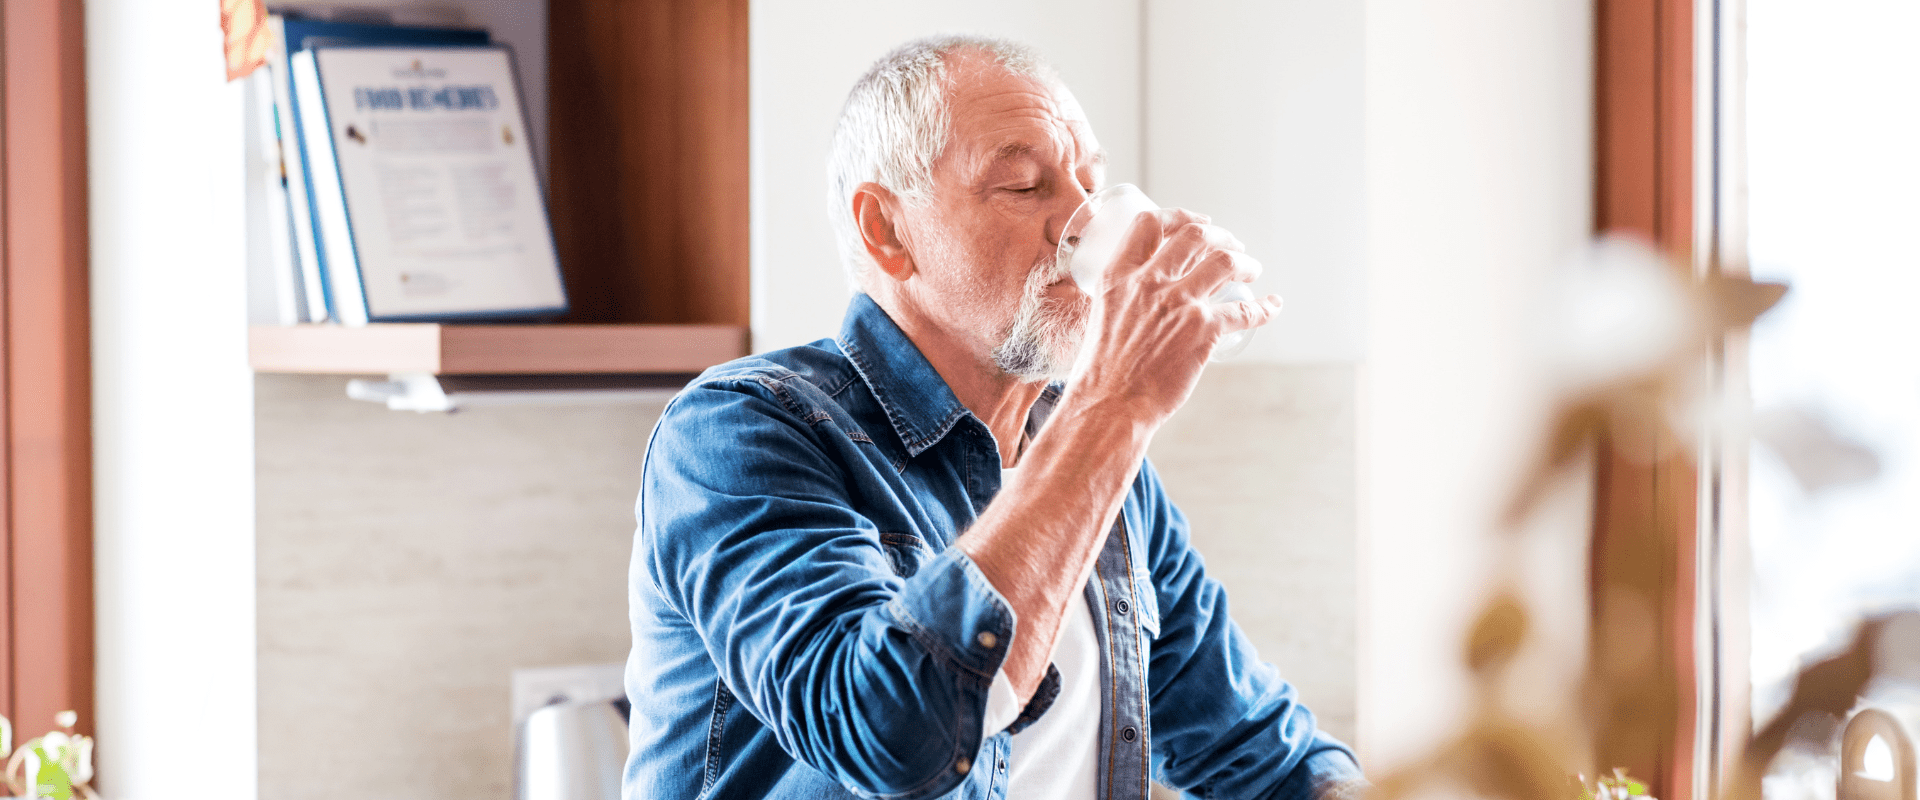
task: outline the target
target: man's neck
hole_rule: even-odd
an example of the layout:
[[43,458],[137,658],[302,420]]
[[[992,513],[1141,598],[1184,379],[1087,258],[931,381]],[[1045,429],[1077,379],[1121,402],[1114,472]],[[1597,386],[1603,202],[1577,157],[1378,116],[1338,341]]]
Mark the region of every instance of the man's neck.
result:
[[902,308],[891,298],[873,295],[874,301],[882,307],[928,361],[961,403],[986,424],[996,441],[1003,468],[1017,465],[1029,412],[1047,387],[1044,381],[1024,382],[1000,369],[989,353],[976,353],[978,344],[963,341],[928,321],[925,317]]

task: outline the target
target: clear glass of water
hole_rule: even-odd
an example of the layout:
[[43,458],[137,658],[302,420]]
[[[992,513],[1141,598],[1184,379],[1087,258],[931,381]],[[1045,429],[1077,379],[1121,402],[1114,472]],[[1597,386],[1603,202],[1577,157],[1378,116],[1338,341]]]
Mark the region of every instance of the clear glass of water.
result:
[[[1103,275],[1109,270],[1124,244],[1127,231],[1139,213],[1161,208],[1133,184],[1117,184],[1090,195],[1075,211],[1062,231],[1057,250],[1058,263],[1068,269],[1081,289],[1089,293],[1097,291]],[[1211,356],[1211,361],[1222,361],[1243,351],[1252,337],[1253,329],[1227,333],[1216,345]],[[1214,303],[1256,300],[1248,283],[1233,281],[1226,284],[1209,299]]]

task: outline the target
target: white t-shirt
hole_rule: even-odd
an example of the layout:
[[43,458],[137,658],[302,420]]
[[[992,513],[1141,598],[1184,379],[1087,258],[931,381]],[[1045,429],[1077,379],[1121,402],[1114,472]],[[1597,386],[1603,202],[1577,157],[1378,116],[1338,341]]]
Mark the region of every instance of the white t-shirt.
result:
[[[1096,794],[1100,703],[1099,683],[1101,662],[1094,622],[1084,591],[1076,592],[1066,608],[1050,659],[1060,677],[1059,693],[1048,711],[1038,720],[1012,737],[1008,767],[1008,799],[1093,800]],[[997,671],[991,684],[985,717],[984,736],[998,734],[1017,719],[1023,708],[1008,677]],[[1003,487],[1013,476],[1016,470],[1003,470]]]

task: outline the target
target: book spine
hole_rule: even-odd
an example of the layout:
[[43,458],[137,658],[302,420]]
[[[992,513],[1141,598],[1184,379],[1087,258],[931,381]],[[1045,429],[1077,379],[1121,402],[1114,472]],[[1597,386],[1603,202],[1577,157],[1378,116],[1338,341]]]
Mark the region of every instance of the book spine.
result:
[[365,325],[368,321],[368,310],[359,272],[355,247],[336,155],[330,120],[314,51],[308,50],[293,54],[290,60],[296,99],[303,109],[301,116],[310,176],[312,180],[318,241],[327,254],[326,271],[332,292],[333,310],[337,320],[348,325]]
[[253,150],[257,159],[254,165],[258,207],[249,215],[260,241],[256,277],[260,282],[253,291],[269,293],[263,301],[270,303],[270,318],[274,324],[295,324],[306,320],[301,276],[291,236],[286,177],[281,151],[281,130],[277,122],[272,83],[278,79],[270,65],[264,65],[248,78],[251,133],[258,144]]
[[275,79],[273,83],[275,107],[280,128],[282,158],[288,181],[289,216],[292,227],[291,234],[301,275],[306,321],[322,322],[331,318],[323,257],[316,238],[310,176],[302,151],[303,132],[298,109],[294,101],[290,65],[291,44],[286,41],[284,18],[275,13],[269,16],[270,43],[268,61]]

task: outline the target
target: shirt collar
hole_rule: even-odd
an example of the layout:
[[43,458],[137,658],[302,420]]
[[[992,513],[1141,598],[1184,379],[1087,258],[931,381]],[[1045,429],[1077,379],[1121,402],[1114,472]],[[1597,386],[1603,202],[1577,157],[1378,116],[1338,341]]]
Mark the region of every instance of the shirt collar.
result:
[[[838,342],[881,406],[911,456],[916,456],[942,439],[963,418],[971,415],[938,372],[892,319],[865,292],[859,292],[850,303]],[[1062,383],[1049,383],[1030,411],[1025,431],[1029,439],[1037,436],[1066,390]]]
[[882,408],[910,455],[915,457],[941,440],[960,420],[971,415],[929,361],[883,309],[866,294],[857,292],[850,303],[838,341],[841,347]]

